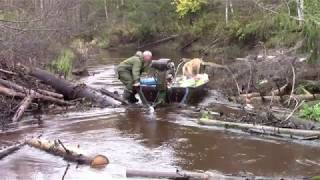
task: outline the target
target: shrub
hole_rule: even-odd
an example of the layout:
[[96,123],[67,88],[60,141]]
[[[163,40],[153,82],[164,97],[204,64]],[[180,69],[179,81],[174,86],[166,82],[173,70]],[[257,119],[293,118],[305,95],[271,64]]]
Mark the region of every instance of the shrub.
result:
[[298,117],[306,118],[311,120],[318,121],[320,122],[320,103],[318,103],[316,104],[312,106],[313,105],[304,104],[298,114],[300,116]]

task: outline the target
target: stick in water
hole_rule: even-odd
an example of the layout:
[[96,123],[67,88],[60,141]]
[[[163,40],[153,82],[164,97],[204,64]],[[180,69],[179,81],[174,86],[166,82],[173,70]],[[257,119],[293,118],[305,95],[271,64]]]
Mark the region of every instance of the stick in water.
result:
[[65,176],[66,175],[68,170],[70,166],[70,164],[68,163],[66,168],[62,177],[62,180],[64,180]]

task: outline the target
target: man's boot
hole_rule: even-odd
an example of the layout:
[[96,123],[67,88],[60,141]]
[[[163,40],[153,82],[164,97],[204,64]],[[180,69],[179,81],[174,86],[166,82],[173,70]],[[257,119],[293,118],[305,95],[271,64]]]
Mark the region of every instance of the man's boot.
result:
[[130,98],[129,102],[132,103],[137,103],[139,100],[136,98],[134,93],[132,93],[130,94]]
[[129,103],[135,103],[139,101],[139,100],[135,98],[135,94],[131,91],[127,90],[125,90],[123,95],[123,99],[127,100]]

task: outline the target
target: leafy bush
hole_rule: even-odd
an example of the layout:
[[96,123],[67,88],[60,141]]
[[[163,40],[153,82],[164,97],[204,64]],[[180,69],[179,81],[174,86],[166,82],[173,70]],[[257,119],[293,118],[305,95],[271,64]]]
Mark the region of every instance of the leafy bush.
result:
[[311,120],[318,121],[320,122],[320,103],[318,103],[313,106],[312,105],[304,104],[299,112],[299,117],[306,118]]
[[178,16],[183,17],[189,14],[190,13],[194,13],[200,10],[202,6],[206,4],[207,2],[207,0],[174,0],[173,3],[174,4],[176,5],[176,12],[180,15]]

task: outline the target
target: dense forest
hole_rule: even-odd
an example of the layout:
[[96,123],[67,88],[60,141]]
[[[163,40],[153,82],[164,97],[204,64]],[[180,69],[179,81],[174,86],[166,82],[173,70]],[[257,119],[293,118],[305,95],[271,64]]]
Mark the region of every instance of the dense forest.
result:
[[172,45],[179,50],[191,50],[206,54],[210,53],[214,55],[225,54],[231,57],[241,56],[242,48],[250,49],[257,46],[268,48],[293,48],[296,52],[307,53],[310,60],[316,60],[319,53],[319,37],[320,5],[317,0],[285,0],[281,1],[251,0],[234,1],[230,0],[141,0],[134,1],[126,0],[79,0],[75,1],[41,0],[26,1],[2,0],[0,7],[0,25],[1,35],[0,39],[1,51],[1,59],[13,62],[21,62],[46,63],[54,60],[68,51],[79,47],[83,41],[102,48],[127,47],[131,45],[136,48],[153,41],[172,36],[178,35],[176,43]]

